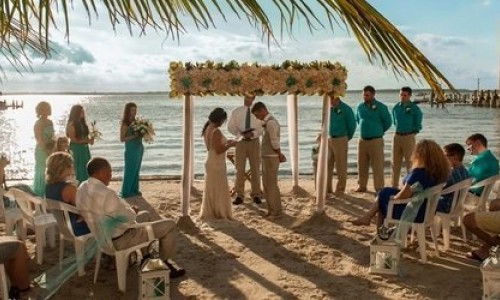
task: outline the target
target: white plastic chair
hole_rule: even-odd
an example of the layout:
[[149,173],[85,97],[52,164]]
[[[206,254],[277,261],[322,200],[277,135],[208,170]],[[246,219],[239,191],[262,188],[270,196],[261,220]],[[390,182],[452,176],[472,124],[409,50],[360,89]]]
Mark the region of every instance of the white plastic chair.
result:
[[80,214],[76,207],[61,201],[45,198],[47,209],[55,218],[58,224],[59,232],[59,263],[61,267],[64,255],[64,242],[65,240],[73,242],[77,259],[78,275],[81,276],[85,275],[84,266],[85,243],[94,236],[90,233],[84,235],[76,236],[73,229],[70,219],[70,213]]
[[471,187],[471,189],[476,188],[483,187],[483,189],[481,193],[478,197],[478,201],[477,208],[478,211],[484,211],[486,210],[487,202],[489,205],[489,196],[493,188],[493,187],[498,180],[500,180],[500,174],[499,174],[492,176],[474,184]]
[[46,240],[46,232],[48,232],[49,244],[51,248],[55,247],[55,230],[57,226],[57,222],[53,215],[46,212],[46,208],[43,202],[43,199],[33,196],[16,188],[10,188],[9,190],[13,195],[22,213],[23,221],[23,226],[21,236],[23,240],[26,239],[27,228],[32,228],[35,232],[36,248],[37,264],[43,264],[43,251]]
[[128,267],[130,254],[143,248],[148,247],[153,240],[155,240],[153,230],[150,223],[138,223],[126,228],[137,228],[146,227],[148,235],[148,241],[139,244],[126,249],[118,250],[115,248],[110,234],[105,232],[101,222],[110,217],[93,215],[93,213],[85,211],[80,211],[90,230],[97,242],[98,248],[96,255],[96,264],[94,278],[94,284],[96,283],[99,270],[102,253],[115,257],[118,285],[119,290],[122,292],[126,292],[126,275]]
[[1,295],[3,300],[5,300],[9,299],[9,289],[7,281],[8,281],[7,275],[5,269],[4,264],[0,264],[0,289]]
[[452,185],[442,191],[441,194],[442,195],[453,193],[453,196],[449,213],[447,213],[436,211],[436,214],[434,218],[434,232],[438,235],[442,227],[443,242],[443,251],[447,251],[449,249],[450,237],[450,226],[452,221],[456,226],[462,226],[462,232],[463,240],[466,241],[465,233],[465,229],[462,223],[463,214],[464,210],[464,203],[471,185],[473,178],[468,178]]
[[416,223],[412,222],[412,231],[416,231],[417,235],[421,260],[425,264],[427,261],[426,251],[425,228],[430,226],[431,234],[433,240],[437,257],[439,257],[439,252],[433,227],[433,221],[437,206],[440,194],[445,183],[441,183],[425,190],[411,198],[405,199],[399,199],[395,200],[391,198],[389,202],[387,214],[384,224],[387,228],[391,224],[400,224],[400,231],[403,235],[404,241],[404,246],[406,246],[406,234],[408,230],[406,223],[398,219],[393,219],[393,215],[394,205],[403,204],[407,204],[411,202],[417,201],[423,197],[427,199],[424,219],[422,223]]
[[5,225],[5,233],[8,235],[12,235],[14,230],[15,225],[17,225],[17,231],[19,235],[21,233],[22,219],[22,214],[20,209],[16,207],[6,209],[4,205],[3,198],[4,194],[4,189],[0,187],[0,216],[4,217]]

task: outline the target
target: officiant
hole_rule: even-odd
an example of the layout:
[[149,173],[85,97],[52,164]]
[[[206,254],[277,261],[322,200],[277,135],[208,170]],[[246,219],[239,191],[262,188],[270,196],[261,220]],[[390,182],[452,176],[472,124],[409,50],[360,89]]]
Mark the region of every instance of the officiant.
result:
[[261,164],[260,157],[260,137],[263,133],[262,122],[255,117],[251,112],[251,106],[255,99],[255,95],[251,94],[245,94],[243,106],[238,107],[231,112],[227,127],[228,131],[235,136],[238,141],[235,148],[235,156],[236,178],[235,189],[236,197],[232,204],[237,205],[244,203],[245,191],[245,178],[246,160],[248,159],[250,165],[251,177],[251,192],[250,196],[255,204],[261,204],[262,192],[260,184],[260,168]]

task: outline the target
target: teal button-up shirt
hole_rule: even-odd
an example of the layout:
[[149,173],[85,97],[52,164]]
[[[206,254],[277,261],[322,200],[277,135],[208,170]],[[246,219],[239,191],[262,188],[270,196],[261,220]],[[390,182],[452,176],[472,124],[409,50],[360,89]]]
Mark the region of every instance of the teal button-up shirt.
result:
[[[471,163],[468,170],[470,176],[473,177],[473,184],[498,174],[499,172],[499,162],[497,158],[493,154],[490,150],[485,150],[477,155],[475,159]],[[479,188],[471,189],[472,192],[476,194],[480,194],[483,188]]]
[[387,106],[381,102],[380,102],[375,99],[372,102],[368,103],[363,102],[358,105],[356,111],[356,119],[360,127],[360,135],[362,139],[366,139],[373,138],[382,137],[387,130],[391,127],[392,123],[392,119]]
[[329,133],[330,137],[340,137],[347,136],[348,140],[351,140],[353,136],[356,129],[356,122],[353,111],[350,106],[345,103],[341,101],[336,107],[330,107],[330,114]]
[[400,102],[395,105],[392,110],[392,115],[394,122],[396,132],[405,133],[417,133],[421,131],[422,127],[422,112],[417,104],[416,104],[409,101],[405,103]]

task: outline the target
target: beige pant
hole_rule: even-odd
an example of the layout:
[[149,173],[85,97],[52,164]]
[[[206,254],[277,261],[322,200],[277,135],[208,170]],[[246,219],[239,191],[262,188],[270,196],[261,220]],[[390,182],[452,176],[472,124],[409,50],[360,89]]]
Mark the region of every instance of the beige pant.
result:
[[393,138],[392,157],[392,186],[398,188],[399,184],[402,162],[404,158],[406,170],[407,174],[411,168],[411,156],[416,144],[415,138],[415,134],[404,135],[400,135],[394,134]]
[[347,175],[348,148],[348,141],[347,137],[341,137],[337,138],[329,138],[329,145],[328,149],[329,153],[328,160],[328,167],[327,192],[329,193],[333,192],[332,183],[334,166],[336,171],[338,179],[335,192],[345,192]]
[[235,189],[236,195],[239,197],[244,197],[246,159],[248,158],[250,164],[251,176],[251,197],[262,197],[262,193],[260,185],[260,142],[258,138],[250,140],[242,140],[236,144],[235,155],[236,180]]
[[278,171],[280,162],[278,156],[274,157],[262,157],[262,177],[264,193],[266,197],[267,206],[269,215],[273,215],[276,216],[281,214],[282,210],[280,190],[278,184]]
[[[172,220],[165,220],[167,219],[151,222],[152,230],[153,228],[154,237],[158,239],[160,243],[160,257],[163,261],[174,257],[176,249],[177,228],[176,223]],[[140,228],[133,228],[129,229],[121,236],[113,241],[114,246],[119,250],[123,249],[148,241],[147,229],[144,227]],[[138,214],[136,220],[138,223],[149,222],[149,214]],[[143,253],[145,253],[146,249],[143,249]]]
[[384,142],[383,138],[379,138],[370,140],[364,140],[360,138],[358,142],[358,184],[360,189],[366,189],[368,180],[369,172],[369,167],[371,166],[373,174],[373,181],[375,190],[377,191],[384,187]]

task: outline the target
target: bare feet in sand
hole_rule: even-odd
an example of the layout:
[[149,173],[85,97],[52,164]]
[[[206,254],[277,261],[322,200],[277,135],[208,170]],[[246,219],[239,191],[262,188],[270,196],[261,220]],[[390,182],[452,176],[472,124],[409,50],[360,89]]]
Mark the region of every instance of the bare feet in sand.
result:
[[367,192],[367,189],[366,188],[358,187],[358,188],[351,191],[356,192],[363,193]]

